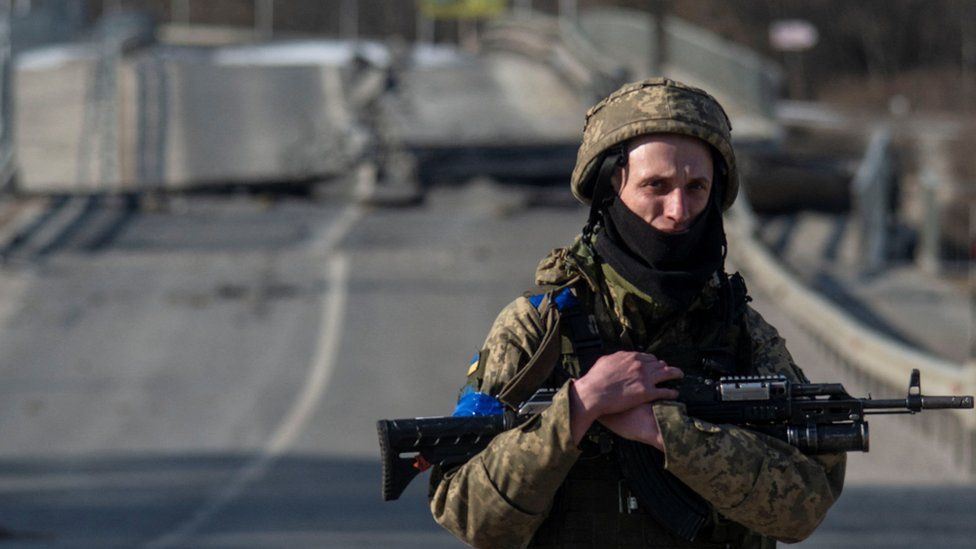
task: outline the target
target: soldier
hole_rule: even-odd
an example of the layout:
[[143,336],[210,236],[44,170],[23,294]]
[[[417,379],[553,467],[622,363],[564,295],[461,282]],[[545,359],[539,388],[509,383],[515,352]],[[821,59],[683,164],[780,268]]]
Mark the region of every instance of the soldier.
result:
[[[735,426],[710,424],[687,416],[675,390],[658,385],[688,375],[714,378],[735,374],[782,374],[794,381],[806,381],[775,329],[750,307],[741,277],[724,273],[726,245],[722,216],[737,197],[738,177],[728,118],[718,102],[705,92],[668,79],[651,79],[624,86],[588,111],[571,185],[575,198],[591,206],[588,222],[572,246],[552,251],[540,264],[535,278],[546,292],[516,299],[500,313],[469,373],[458,404],[459,413],[514,406],[542,385],[557,389],[551,406],[530,421],[493,439],[487,448],[457,469],[433,472],[430,505],[435,519],[460,539],[476,547],[707,547],[766,548],[807,538],[842,491],[845,455],[807,456],[784,442]],[[678,479],[705,502],[708,522],[689,540],[647,512],[656,502],[634,500],[617,451],[634,440],[654,448],[661,459],[648,464]]]

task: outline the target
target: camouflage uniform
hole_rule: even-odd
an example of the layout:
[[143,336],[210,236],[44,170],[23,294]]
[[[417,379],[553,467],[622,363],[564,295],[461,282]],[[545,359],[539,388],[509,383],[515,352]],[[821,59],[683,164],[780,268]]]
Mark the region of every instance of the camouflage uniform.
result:
[[[714,523],[727,529],[711,537],[720,544],[684,542],[669,535],[646,514],[620,514],[616,502],[592,500],[574,505],[588,490],[605,494],[619,476],[613,464],[599,455],[580,460],[583,451],[574,445],[570,425],[569,386],[581,372],[569,372],[555,383],[560,387],[550,408],[523,425],[495,437],[488,447],[461,467],[432,475],[430,506],[435,520],[462,540],[476,547],[570,546],[575,547],[772,547],[776,540],[795,542],[810,535],[842,490],[845,454],[809,457],[788,444],[742,428],[712,424],[688,417],[682,404],[668,401],[655,402],[654,410],[664,442],[665,469],[705,499],[712,506]],[[571,248],[555,250],[540,263],[535,279],[540,286],[567,286],[596,318],[602,339],[616,348],[649,352],[691,375],[702,374],[699,350],[720,340],[732,341],[738,360],[747,360],[755,374],[782,374],[795,381],[805,380],[776,331],[747,305],[730,330],[716,330],[709,320],[730,305],[722,290],[725,274],[717,271],[687,311],[668,310],[659,296],[646,295],[594,255],[591,235],[580,237]],[[523,296],[510,303],[498,316],[482,348],[478,365],[469,372],[468,387],[494,396],[528,364],[546,334],[545,313]],[[683,116],[679,102],[648,103],[638,96],[638,109],[660,114],[671,131],[702,137],[731,162],[725,207],[734,200],[737,184],[731,147]],[[585,136],[574,176],[574,194],[583,201],[593,196],[583,183],[594,170],[600,149],[646,132],[611,123],[606,132]],[[669,81],[654,80],[625,87],[589,112],[587,131],[592,130],[592,114],[649,85],[681,86]],[[713,107],[706,100],[687,109],[696,114]],[[607,118],[596,116],[599,125],[608,125]]]

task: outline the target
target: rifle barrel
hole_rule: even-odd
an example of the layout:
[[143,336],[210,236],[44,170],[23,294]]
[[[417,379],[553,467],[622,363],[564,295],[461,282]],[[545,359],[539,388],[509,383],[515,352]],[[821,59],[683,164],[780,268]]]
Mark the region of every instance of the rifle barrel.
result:
[[[899,399],[868,399],[862,400],[864,409],[907,409],[911,410],[926,409],[970,409],[974,408],[974,400],[973,396],[929,396],[923,395],[914,397]],[[921,407],[914,406],[910,401],[916,398],[920,398]]]
[[922,405],[923,409],[970,409],[974,408],[974,400],[973,396],[926,396],[922,395]]

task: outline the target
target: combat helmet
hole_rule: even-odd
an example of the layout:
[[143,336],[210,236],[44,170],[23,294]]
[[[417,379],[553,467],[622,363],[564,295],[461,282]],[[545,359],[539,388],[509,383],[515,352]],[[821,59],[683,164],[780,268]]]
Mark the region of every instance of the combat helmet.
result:
[[674,133],[699,138],[711,145],[723,157],[727,171],[722,206],[726,211],[736,199],[739,183],[735,157],[731,142],[731,124],[721,105],[707,92],[670,79],[657,77],[625,85],[594,106],[587,112],[583,135],[571,181],[572,194],[583,204],[591,204],[601,162],[607,152],[638,136],[655,133]]

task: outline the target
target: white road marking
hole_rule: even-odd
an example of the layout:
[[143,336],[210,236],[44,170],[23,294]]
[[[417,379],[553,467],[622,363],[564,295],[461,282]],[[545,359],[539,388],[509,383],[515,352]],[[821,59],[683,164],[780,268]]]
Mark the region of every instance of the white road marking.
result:
[[226,486],[207,501],[189,518],[167,533],[148,542],[143,547],[156,548],[173,547],[185,543],[209,520],[229,504],[242,495],[251,484],[262,477],[277,458],[289,449],[312,416],[334,372],[341,334],[342,318],[345,310],[350,261],[348,254],[333,251],[363,213],[358,206],[350,206],[344,210],[337,221],[333,223],[319,241],[313,252],[325,256],[329,284],[328,290],[321,303],[320,332],[315,354],[308,370],[302,392],[260,453],[237,472]]
[[333,251],[341,241],[348,233],[353,225],[361,218],[364,212],[361,207],[353,205],[346,208],[335,222],[329,225],[325,232],[316,241],[311,250],[312,254],[322,257],[328,260],[329,257],[334,255]]
[[327,296],[322,305],[322,320],[319,341],[303,393],[285,421],[281,424],[268,446],[268,450],[278,455],[292,444],[315,409],[334,372],[340,340],[343,314],[345,310],[350,261],[346,253],[338,253],[332,257],[328,264],[329,278],[331,282]]

